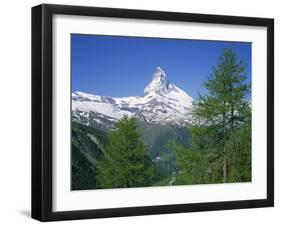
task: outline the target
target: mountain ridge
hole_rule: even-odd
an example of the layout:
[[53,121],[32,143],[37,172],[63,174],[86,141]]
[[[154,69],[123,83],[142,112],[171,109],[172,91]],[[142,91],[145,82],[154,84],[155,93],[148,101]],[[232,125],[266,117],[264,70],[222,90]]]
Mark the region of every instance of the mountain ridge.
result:
[[118,120],[124,116],[135,117],[142,121],[153,124],[171,125],[183,127],[191,123],[192,118],[191,113],[193,98],[181,89],[167,80],[167,76],[163,69],[158,66],[153,74],[151,82],[144,88],[144,96],[115,97],[101,96],[78,91],[72,93],[72,116],[74,121],[89,125],[93,125],[96,127],[103,126],[108,129]]

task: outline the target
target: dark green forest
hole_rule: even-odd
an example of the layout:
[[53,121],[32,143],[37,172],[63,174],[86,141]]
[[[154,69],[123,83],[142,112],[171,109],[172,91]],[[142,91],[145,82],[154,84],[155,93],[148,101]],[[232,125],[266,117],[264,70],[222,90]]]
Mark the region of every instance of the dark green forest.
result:
[[208,94],[201,95],[194,101],[192,111],[193,124],[182,129],[156,127],[148,129],[145,124],[134,118],[123,117],[114,126],[113,130],[107,132],[88,126],[72,122],[72,190],[79,190],[101,188],[116,188],[199,184],[246,182],[251,181],[251,86],[247,82],[246,66],[238,56],[233,48],[225,48],[204,84]]

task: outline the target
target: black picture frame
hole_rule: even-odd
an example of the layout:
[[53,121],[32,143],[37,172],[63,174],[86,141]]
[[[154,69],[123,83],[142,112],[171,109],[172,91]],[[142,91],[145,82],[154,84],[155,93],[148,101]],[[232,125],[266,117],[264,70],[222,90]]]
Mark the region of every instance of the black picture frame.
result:
[[[126,9],[73,6],[43,4],[32,8],[32,218],[42,221],[71,220],[75,219],[98,218],[141,215],[204,211],[266,207],[274,206],[274,19],[230,16],[196,14],[169,12],[136,10]],[[52,100],[53,96],[52,91],[52,19],[54,14],[125,18],[171,21],[173,21],[235,25],[259,26],[267,28],[267,199],[217,202],[186,204],[175,204],[155,206],[83,210],[79,210],[56,212],[52,210],[52,114]]]

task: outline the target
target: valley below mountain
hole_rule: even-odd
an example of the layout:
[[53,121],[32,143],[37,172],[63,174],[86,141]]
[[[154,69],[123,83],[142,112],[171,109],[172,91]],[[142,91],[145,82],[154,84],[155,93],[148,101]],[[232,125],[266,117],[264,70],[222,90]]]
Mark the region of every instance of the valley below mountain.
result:
[[[142,135],[142,139],[149,151],[149,155],[155,166],[156,171],[155,182],[159,181],[172,176],[177,170],[174,158],[169,151],[168,144],[173,141],[188,146],[188,128],[192,123],[192,106],[193,98],[184,91],[175,85],[170,83],[165,72],[158,66],[152,76],[152,81],[145,87],[143,96],[115,97],[101,96],[78,91],[72,93],[72,170],[74,170],[72,177],[85,178],[71,188],[75,190],[95,188],[95,181],[88,183],[89,178],[93,177],[99,166],[98,159],[103,155],[102,146],[106,141],[106,133],[113,130],[116,122],[125,116],[137,118]],[[83,177],[83,171],[87,173]]]

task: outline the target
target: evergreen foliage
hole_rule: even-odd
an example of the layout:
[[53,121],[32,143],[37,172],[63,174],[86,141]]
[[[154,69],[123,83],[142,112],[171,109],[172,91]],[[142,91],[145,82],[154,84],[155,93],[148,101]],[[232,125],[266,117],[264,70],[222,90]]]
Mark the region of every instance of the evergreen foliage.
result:
[[135,118],[129,118],[125,116],[121,120],[117,122],[113,131],[108,134],[108,142],[105,148],[105,154],[103,159],[99,162],[101,167],[97,176],[98,184],[99,188],[112,188],[135,187],[146,186],[150,185],[154,174],[153,164],[148,155],[148,151],[142,141],[140,140],[141,134],[138,129],[138,124]]
[[209,93],[205,95],[199,95],[199,99],[194,103],[193,110],[194,125],[189,130],[191,138],[189,149],[174,143],[170,145],[176,156],[177,164],[181,170],[181,174],[177,178],[176,184],[194,184],[251,181],[251,110],[249,98],[250,90],[250,86],[246,82],[247,77],[243,61],[239,60],[234,49],[230,48],[226,48],[220,57],[217,66],[213,67],[212,73],[204,84]]
[[[81,190],[92,189],[96,188],[96,176],[98,168],[98,160],[104,155],[100,146],[106,143],[106,134],[97,129],[83,125],[78,123],[72,122],[72,142],[71,165],[71,186],[72,190]],[[94,140],[90,137],[95,137],[96,139]]]

